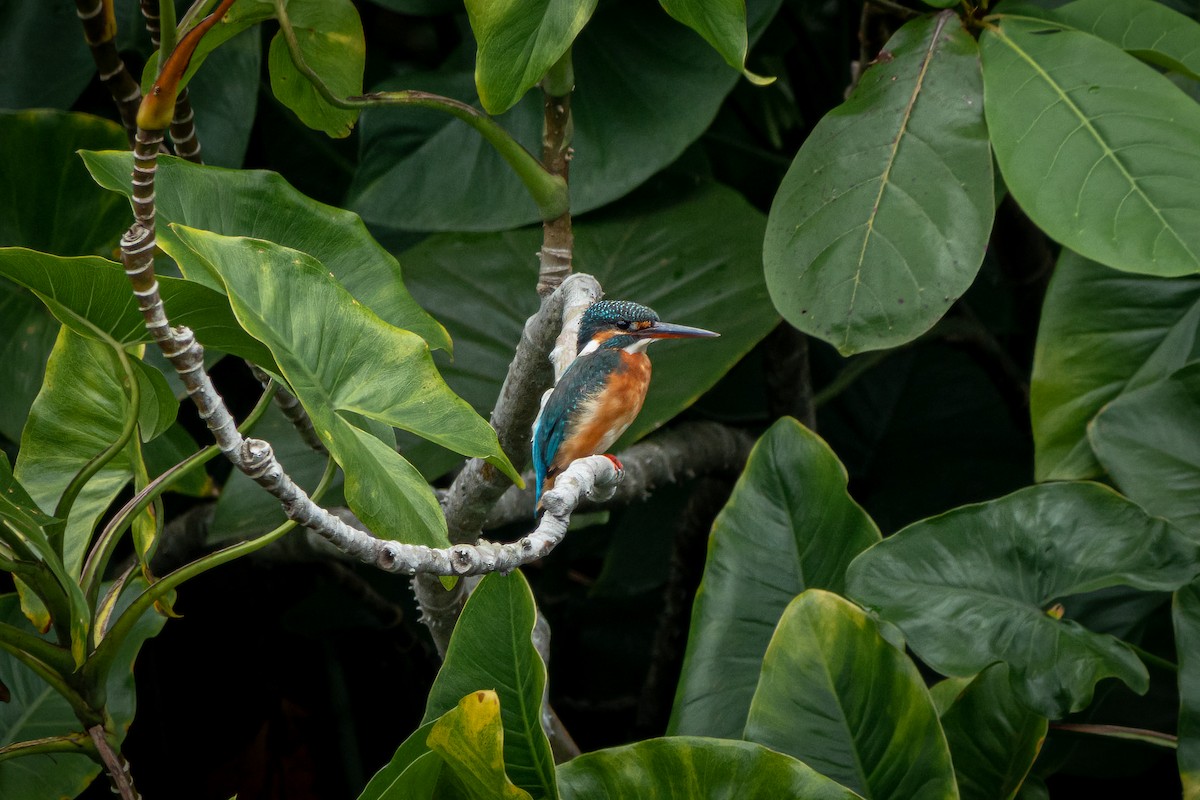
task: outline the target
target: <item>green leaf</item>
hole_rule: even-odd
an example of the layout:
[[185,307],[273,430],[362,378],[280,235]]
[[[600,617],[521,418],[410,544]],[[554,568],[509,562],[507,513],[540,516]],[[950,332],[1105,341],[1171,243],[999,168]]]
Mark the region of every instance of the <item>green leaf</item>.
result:
[[1177,759],[1185,800],[1200,798],[1200,580],[1179,589],[1174,596],[1172,614],[1179,670],[1178,683],[1180,702],[1178,725]]
[[1105,40],[1143,60],[1200,80],[1200,24],[1193,19],[1153,0],[1077,0],[1049,12],[1049,17]]
[[795,596],[812,587],[844,592],[845,570],[855,556],[881,539],[875,524],[848,494],[846,471],[825,442],[789,417],[776,422],[756,444],[726,506],[714,522],[704,575],[696,595],[687,647],[668,732],[741,738],[760,673],[760,664],[779,619]]
[[530,2],[496,2],[492,0],[467,0],[466,7],[477,44],[475,75],[480,99],[489,114],[501,114],[510,108],[549,71],[570,48],[576,36],[588,21],[596,7],[597,0],[534,0]]
[[139,424],[141,441],[148,442],[164,434],[175,422],[180,405],[162,373],[138,359],[131,359],[140,388]]
[[[303,60],[337,98],[362,95],[365,44],[362,26],[356,9],[350,0],[280,0],[294,29]],[[337,138],[348,137],[359,114],[358,109],[342,109],[329,104],[293,62],[283,30],[272,39],[268,56],[271,87],[277,99],[293,111],[305,125]]]
[[1164,276],[1183,275],[1200,271],[1200,211],[1192,201],[1200,189],[1200,155],[1192,145],[1200,134],[1200,107],[1158,72],[1097,37],[1049,23],[1002,17],[982,34],[986,116],[995,156],[1010,192],[1030,218],[1050,236],[1082,255],[1121,270]]
[[808,137],[784,179],[772,205],[764,247],[767,282],[777,309],[797,328],[831,343],[844,355],[903,344],[929,329],[971,284],[983,260],[994,213],[992,166],[985,124],[977,45],[950,11],[909,21],[888,43],[885,50],[891,57],[866,70],[852,98],[825,116]]
[[1166,517],[1194,538],[1200,540],[1200,509],[1195,502],[1200,493],[1200,407],[1196,404],[1200,394],[1200,364],[1194,363],[1165,379],[1120,396],[1107,405],[1089,426],[1089,438],[1099,459],[1119,489],[1151,514]]
[[751,82],[761,86],[770,84],[775,79],[761,77],[746,70],[745,63],[748,47],[748,39],[746,27],[746,0],[659,0],[662,7],[675,19],[692,29],[701,36],[719,53],[728,65],[739,71]]
[[75,155],[80,148],[99,149],[126,147],[126,136],[120,125],[89,115],[43,110],[0,112],[0,140],[5,144],[0,150],[0,185],[14,189],[0,195],[0,244],[23,246],[69,256],[102,253],[112,248],[131,220],[129,212],[117,199],[95,189]]
[[[42,737],[59,736],[82,731],[82,725],[74,715],[68,703],[33,672],[6,652],[0,650],[0,674],[11,693],[10,702],[0,704],[0,746]],[[100,767],[88,756],[68,754],[34,754],[0,764],[0,798],[56,798],[77,796],[99,773]],[[107,710],[114,720],[119,740],[123,739],[134,717],[136,702],[133,671],[134,661],[143,643],[158,633],[166,619],[156,614],[144,615],[122,644],[105,687]],[[0,621],[33,632],[22,616],[16,594],[0,595]],[[126,592],[126,597],[131,598],[140,592],[135,590]],[[140,579],[135,579],[140,587],[145,587]]]
[[[738,77],[704,41],[663,14],[653,3],[639,2],[604,3],[573,45],[571,56],[580,91],[572,96],[574,158],[571,163],[571,211],[577,216],[620,198],[677,159],[709,126]],[[514,172],[477,133],[448,115],[418,110],[377,109],[363,112],[360,166],[349,191],[349,204],[374,226],[422,231],[501,231],[542,220],[538,210]],[[470,101],[473,95],[472,70],[453,58],[440,72],[410,73],[372,89],[419,89]],[[498,121],[531,152],[540,153],[544,111],[539,93],[531,94]],[[765,0],[749,5],[751,39],[762,31],[779,6],[778,0]]]
[[[1200,548],[1162,519],[1153,518],[1109,488],[1089,483],[1055,483],[1028,488],[991,502],[967,506],[913,524],[860,555],[848,570],[849,594],[900,628],[915,654],[939,673],[952,676],[969,676],[1000,660],[1009,664],[1011,684],[1019,699],[1040,714],[1054,720],[1088,705],[1098,680],[1115,676],[1140,694],[1148,688],[1148,672],[1128,645],[1110,636],[1092,633],[1070,618],[1070,596],[1119,584],[1152,591],[1174,590],[1200,572]],[[1062,620],[1049,613],[1060,600],[1067,608]]]
[[463,698],[455,709],[448,712],[434,723],[428,737],[428,746],[442,757],[447,765],[453,770],[468,800],[529,800],[530,794],[514,785],[508,778],[505,769],[500,701],[495,691],[479,690]]
[[1009,683],[1008,668],[1003,664],[995,664],[983,671],[962,690],[941,719],[952,757],[958,786],[963,796],[975,800],[1011,800],[1019,790],[1040,750],[1048,729],[1048,721],[1024,707],[1017,699]]
[[73,5],[65,4],[29,2],[6,2],[0,5],[0,108],[51,107],[65,109],[72,105],[95,75],[96,67],[87,47],[81,43],[81,25]]
[[958,799],[948,746],[930,696],[914,663],[880,635],[877,625],[860,608],[832,593],[813,588],[802,593],[784,611],[763,660],[761,676],[746,721],[745,738],[796,757],[819,772],[865,796],[879,800]]
[[[171,189],[157,194],[158,242],[167,250],[179,243],[168,224],[177,223],[226,235],[265,239],[304,252],[319,260],[358,300],[392,325],[412,331],[426,340],[431,347],[449,349],[451,341],[442,326],[419,307],[405,289],[399,263],[370,236],[361,220],[355,214],[306,198],[275,173],[253,170],[231,170],[197,165],[169,157],[159,157],[157,178],[161,185]],[[130,153],[84,153],[82,158],[98,184],[130,197],[132,161]]]
[[[81,469],[118,440],[130,410],[128,392],[116,353],[108,345],[79,336],[64,326],[60,333],[47,365],[45,382],[33,405],[22,438],[13,474],[33,499],[47,513],[52,515],[64,490]],[[63,561],[70,575],[79,575],[84,553],[98,519],[133,476],[129,448],[138,446],[135,439],[89,480],[72,506],[65,533]]]
[[[654,376],[641,414],[615,447],[615,452],[664,424],[710,388],[778,322],[766,295],[757,254],[763,228],[763,217],[731,190],[711,184],[679,198],[674,204],[581,222],[575,227],[575,266],[599,279],[608,298],[636,300],[655,309],[663,319],[718,331],[722,337],[701,342],[664,342],[651,348]],[[425,306],[443,320],[459,344],[454,363],[442,368],[449,385],[483,414],[493,408],[526,319],[537,310],[536,284],[537,264],[532,256],[541,244],[541,231],[529,229],[499,234],[434,236],[404,254],[410,286]]]
[[456,707],[460,698],[481,689],[494,689],[499,697],[503,728],[504,764],[513,783],[536,798],[557,798],[554,765],[548,740],[541,726],[542,697],[546,679],[545,667],[534,647],[531,638],[537,614],[531,590],[523,575],[519,571],[507,576],[489,574],[480,583],[468,600],[452,636],[444,662],[430,691],[424,721],[430,722]]
[[[223,167],[236,168],[242,166],[254,121],[257,105],[262,53],[261,38],[257,30],[243,31],[214,52],[209,68],[201,72],[189,85],[189,97],[196,116],[197,134],[202,146],[202,155],[205,163]],[[216,31],[209,31],[201,42],[206,42]],[[230,13],[239,8],[236,3]],[[226,27],[224,21],[218,28]]]
[[60,326],[34,296],[4,280],[0,280],[0,384],[6,388],[0,395],[0,435],[14,442],[18,441],[26,417],[41,384],[46,362]]
[[[61,322],[80,335],[99,340],[111,339],[123,345],[131,345],[151,340],[129,283],[120,264],[96,257],[66,258],[19,248],[0,248],[0,275],[32,290]],[[191,326],[201,344],[247,358],[269,369],[274,367],[269,351],[240,328],[225,298],[211,288],[192,282],[163,276],[158,279],[167,314],[173,324]]]
[[747,800],[751,798],[801,798],[805,800],[852,800],[858,796],[795,759],[753,743],[696,737],[664,737],[588,753],[557,767],[562,800]]
[[491,427],[448,389],[435,368],[427,345],[416,335],[389,325],[355,300],[315,258],[268,242],[224,236],[177,226],[175,231],[184,244],[174,255],[193,272],[206,270],[225,284],[234,311],[243,327],[270,348],[279,368],[308,413],[322,441],[347,474],[347,500],[360,518],[378,535],[438,546],[446,542],[445,520],[436,501],[420,474],[392,449],[355,425],[354,414],[414,433],[465,455],[484,458],[518,482],[521,478],[503,454]]
[[[274,9],[271,0],[236,0],[217,25],[210,29],[199,42],[178,85],[180,89],[189,86],[193,78],[208,56],[250,28],[274,17]],[[157,76],[159,51],[155,51],[148,58],[140,80],[143,94],[149,93]],[[219,69],[211,69],[206,72],[221,74]],[[256,45],[260,40],[260,35],[253,35]]]
[[[177,422],[172,425],[160,436],[143,445],[143,454],[150,476],[157,477],[180,462],[199,451],[200,447],[187,431]],[[169,483],[167,490],[194,497],[210,497],[214,492],[213,483],[202,466],[190,470]],[[222,497],[228,485],[228,481],[222,489]],[[233,475],[243,475],[239,471]]]
[[1160,380],[1200,354],[1200,278],[1172,280],[1132,275],[1111,270],[1065,249],[1054,271],[1043,304],[1034,358],[1030,397],[1030,409],[1035,445],[1035,477],[1040,481],[1095,477],[1102,472],[1087,440],[1086,427],[1104,405],[1123,394]]
[[443,764],[440,756],[430,750],[427,741],[429,733],[438,720],[431,720],[421,726],[400,745],[390,761],[373,776],[357,800],[430,800]]

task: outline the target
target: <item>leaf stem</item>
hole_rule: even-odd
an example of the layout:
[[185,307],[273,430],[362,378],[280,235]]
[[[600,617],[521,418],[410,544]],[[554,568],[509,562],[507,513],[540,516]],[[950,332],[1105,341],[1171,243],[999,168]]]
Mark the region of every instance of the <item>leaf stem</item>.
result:
[[1178,749],[1178,738],[1173,735],[1157,731],[1117,725],[1074,723],[1053,723],[1049,724],[1051,729],[1136,741],[1168,749]]
[[83,754],[95,757],[97,755],[90,737],[82,733],[74,733],[61,736],[48,737],[12,743],[0,748],[0,763],[8,759],[26,755],[42,753],[72,753]]

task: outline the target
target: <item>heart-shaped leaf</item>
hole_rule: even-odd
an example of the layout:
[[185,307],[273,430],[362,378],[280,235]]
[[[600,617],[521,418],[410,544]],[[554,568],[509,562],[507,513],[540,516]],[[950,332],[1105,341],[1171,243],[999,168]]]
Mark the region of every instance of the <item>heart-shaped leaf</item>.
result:
[[311,418],[322,441],[346,473],[346,497],[352,509],[378,535],[443,547],[447,541],[444,516],[426,483],[406,460],[355,422],[358,416],[407,430],[464,455],[483,457],[519,482],[520,478],[500,449],[494,430],[444,384],[433,363],[427,344],[414,334],[389,325],[353,298],[318,261],[304,254],[269,242],[230,237],[178,226],[174,230],[181,244],[168,250],[192,274],[208,270],[212,279],[222,281],[239,324],[269,348],[281,372]]
[[[1200,106],[1158,72],[1100,38],[1052,23],[1000,16],[981,35],[987,123],[995,155],[1009,191],[1033,221],[1054,239],[1085,256],[1124,271],[1166,276],[1200,272],[1200,209],[1191,201],[1200,191],[1200,153],[1192,146],[1200,134]],[[1112,125],[1107,120],[1116,117],[1139,119],[1138,125]]]
[[[1148,688],[1148,672],[1128,645],[1110,636],[1092,633],[1070,618],[1070,596],[1110,586],[1126,585],[1145,590],[1170,591],[1188,582],[1200,571],[1200,548],[1164,520],[1152,517],[1110,489],[1091,483],[1057,483],[1030,487],[994,501],[963,507],[911,525],[860,555],[848,570],[849,594],[900,628],[915,654],[941,674],[964,677],[978,672],[998,660],[1009,664],[1011,685],[1024,704],[1052,720],[1087,706],[1098,681],[1111,675],[1141,693]],[[1056,604],[1067,606],[1061,619]]]
[[668,732],[740,738],[760,674],[760,663],[781,615],[795,596],[812,587],[844,592],[845,570],[856,555],[880,540],[878,528],[848,494],[846,471],[825,442],[791,418],[773,424],[755,446],[730,499],[714,523],[704,575],[696,595],[688,644]]
[[[357,215],[313,200],[296,191],[279,175],[265,171],[225,169],[201,166],[165,156],[157,161],[157,240],[166,248],[176,241],[168,223],[177,223],[226,235],[260,238],[304,252],[319,260],[356,298],[390,324],[415,332],[435,348],[449,348],[450,342],[445,330],[416,304],[405,288],[399,263],[372,238]],[[84,153],[82,158],[98,184],[130,197],[131,153]],[[204,274],[193,278],[204,281]]]
[[877,63],[866,70],[851,99],[825,116],[808,137],[784,179],[772,207],[763,251],[767,280],[775,306],[796,327],[833,344],[843,354],[894,346],[909,341],[930,328],[971,284],[982,262],[994,214],[991,158],[984,121],[978,47],[953,12],[909,21],[888,43]]
[[1106,406],[1089,426],[1089,438],[1100,461],[1121,490],[1150,513],[1168,518],[1195,539],[1200,540],[1200,508],[1195,501],[1200,495],[1200,393],[1200,364],[1193,363],[1165,379],[1120,396]]
[[923,678],[910,659],[880,635],[877,624],[855,605],[832,593],[813,588],[797,596],[784,611],[762,662],[761,676],[746,721],[745,738],[791,755],[861,795],[879,800],[957,800],[958,795],[948,746]]
[[1165,279],[1121,273],[1087,260],[1065,249],[1058,261],[1043,304],[1034,359],[1030,397],[1030,408],[1035,444],[1035,474],[1038,481],[1096,477],[1102,472],[1087,440],[1086,427],[1104,405],[1121,395],[1160,380],[1200,355],[1200,278]]
[[749,742],[698,737],[672,736],[586,753],[558,767],[562,800],[738,800],[742,798],[802,798],[806,800],[854,800],[859,796],[791,757]]
[[546,679],[545,666],[533,645],[531,638],[537,614],[531,590],[523,575],[518,571],[506,576],[491,574],[485,577],[471,595],[454,630],[443,664],[430,691],[424,721],[428,723],[456,707],[460,698],[482,689],[494,689],[498,696],[503,724],[503,763],[512,782],[535,798],[557,798],[554,764],[548,740],[541,724],[543,691]]

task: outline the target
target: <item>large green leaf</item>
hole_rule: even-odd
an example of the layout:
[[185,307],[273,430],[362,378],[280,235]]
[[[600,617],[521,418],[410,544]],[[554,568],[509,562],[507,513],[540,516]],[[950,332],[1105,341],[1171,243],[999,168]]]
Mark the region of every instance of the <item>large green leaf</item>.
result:
[[56,337],[59,325],[34,296],[6,281],[0,281],[0,384],[6,388],[0,395],[0,435],[14,442],[18,441],[26,417],[41,384],[46,362]]
[[668,732],[740,739],[760,672],[760,663],[781,615],[795,596],[812,587],[844,592],[845,569],[856,555],[880,540],[879,529],[847,493],[847,472],[825,442],[791,418],[778,421],[759,439],[729,500],[713,525],[704,577],[697,591],[686,653]]
[[971,800],[1011,800],[1019,790],[1042,745],[1048,729],[1048,720],[1025,708],[1017,699],[1009,682],[1007,666],[997,663],[982,672],[964,687],[940,719],[950,747],[957,783],[962,796]]
[[761,676],[746,721],[745,738],[796,757],[819,772],[874,800],[958,800],[949,750],[932,701],[915,663],[880,635],[877,624],[858,607],[835,594],[812,588],[799,595],[784,611],[763,660]]
[[1060,243],[1090,258],[1120,270],[1166,276],[1200,272],[1200,208],[1193,201],[1200,189],[1200,154],[1193,145],[1200,133],[1200,107],[1162,75],[1111,44],[1086,33],[1028,19],[1000,17],[981,36],[988,131],[1008,190],[1035,223]]
[[[1131,648],[1113,637],[1090,632],[1072,619],[1070,596],[1119,584],[1154,591],[1175,590],[1200,572],[1200,548],[1164,520],[1152,517],[1110,489],[1091,483],[1055,483],[1028,488],[991,502],[963,507],[911,525],[860,555],[848,570],[849,593],[903,630],[914,653],[941,674],[964,677],[1000,660],[1009,664],[1012,686],[1023,703],[1052,720],[1087,706],[1099,679],[1116,676],[1140,694],[1148,688],[1148,673]],[[1065,617],[1050,612],[1059,601],[1066,605]]]
[[531,591],[523,575],[518,571],[508,576],[493,574],[486,576],[469,598],[452,636],[444,662],[430,691],[424,721],[428,723],[456,707],[460,699],[480,689],[494,689],[499,697],[503,728],[504,764],[513,783],[536,798],[557,798],[553,757],[541,723],[542,697],[546,679],[545,667],[531,640],[537,613]]
[[1165,379],[1119,397],[1106,406],[1089,426],[1089,438],[1099,459],[1120,489],[1150,513],[1168,518],[1194,538],[1200,539],[1200,506],[1195,502],[1200,493],[1200,365],[1194,362]]
[[1172,610],[1179,670],[1178,683],[1180,701],[1177,758],[1183,789],[1184,800],[1197,800],[1200,796],[1200,580],[1179,589],[1175,594]]
[[30,2],[6,2],[0,5],[0,108],[52,107],[66,109],[72,105],[96,73],[95,64],[82,40],[82,29],[73,4]]
[[[0,274],[34,292],[61,322],[79,334],[93,338],[99,336],[127,345],[148,341],[150,337],[127,278],[119,264],[97,257],[67,258],[20,248],[0,248]],[[241,329],[233,315],[228,302],[220,293],[197,283],[163,276],[159,278],[160,290],[169,318],[173,324],[190,326],[204,345],[247,358],[267,368],[273,368],[274,364],[269,351]]]
[[[707,129],[738,77],[705,42],[667,16],[651,2],[611,2],[601,7],[572,47],[572,58],[579,91],[572,96],[574,155],[571,164],[571,210],[578,216],[624,195],[672,162]],[[513,171],[477,133],[448,115],[413,109],[380,109],[363,112],[361,163],[349,193],[351,206],[373,225],[419,231],[505,230],[540,220],[540,213]],[[420,89],[469,101],[473,95],[471,67],[452,58],[441,72],[407,74],[374,89]],[[499,121],[530,152],[540,153],[543,118],[542,99],[533,92]],[[761,31],[779,6],[778,0],[752,0],[748,7],[752,40]]]
[[720,54],[727,64],[743,73],[751,82],[761,85],[770,84],[774,79],[760,77],[746,70],[745,63],[748,47],[748,39],[746,27],[746,0],[659,0],[662,7],[674,18],[691,28],[702,37]]
[[559,766],[558,775],[563,800],[775,800],[779,798],[796,798],[800,800],[852,800],[858,796],[793,758],[753,743],[697,737],[665,737],[587,753]]
[[261,38],[257,30],[242,32],[215,51],[209,68],[201,71],[189,86],[189,97],[196,116],[197,135],[202,145],[202,156],[206,164],[235,168],[242,166],[254,121],[257,105],[262,53]]
[[485,458],[519,482],[520,478],[500,449],[494,430],[446,386],[435,368],[427,344],[414,334],[389,325],[353,298],[318,261],[305,254],[269,242],[218,235],[176,225],[182,244],[171,252],[191,275],[207,270],[211,278],[223,282],[240,324],[269,348],[284,377],[314,423],[318,435],[346,473],[347,500],[358,515],[378,535],[437,546],[447,543],[445,521],[435,498],[420,474],[400,455],[361,428],[357,415],[412,432],[459,453]]
[[[680,198],[671,206],[578,223],[575,229],[575,269],[595,275],[609,298],[634,300],[654,308],[663,319],[718,331],[720,339],[655,344],[650,351],[655,373],[641,414],[616,447],[623,447],[659,427],[710,388],[777,323],[767,297],[756,255],[763,228],[762,216],[730,190],[712,184]],[[446,324],[459,344],[453,364],[442,368],[450,386],[483,414],[492,410],[526,318],[537,310],[535,253],[541,243],[541,231],[528,229],[500,234],[434,236],[404,254],[409,283],[417,297]]]
[[907,23],[886,45],[890,58],[866,70],[852,98],[826,115],[809,136],[789,170],[772,205],[764,247],[767,282],[776,307],[795,327],[829,342],[845,354],[900,345],[929,329],[971,284],[982,262],[994,213],[991,160],[984,121],[978,47],[951,11]]
[[[365,43],[361,21],[351,0],[281,0],[294,31],[302,58],[337,98],[361,95],[363,70],[365,62]],[[273,37],[268,54],[271,87],[276,97],[298,115],[302,122],[335,138],[347,137],[359,115],[358,109],[342,109],[329,104],[293,62],[283,30]]]
[[388,763],[375,774],[356,800],[427,800],[432,797],[443,762],[439,756],[430,750],[427,741],[429,732],[437,720],[432,720],[421,726],[402,742]]
[[[21,447],[14,468],[15,477],[45,512],[52,515],[65,488],[80,470],[119,439],[126,419],[131,413],[124,372],[111,346],[83,337],[63,327],[47,364],[45,381],[33,405],[21,439]],[[133,476],[130,449],[138,444],[135,438],[89,480],[72,506],[65,533],[63,561],[69,573],[79,575],[86,547],[99,517]]]
[[428,746],[440,755],[453,772],[461,788],[464,800],[530,800],[530,794],[512,783],[506,775],[503,748],[503,730],[499,698],[495,691],[479,690],[464,697],[455,708],[445,714],[433,724],[428,737]]
[[1163,378],[1200,354],[1200,278],[1174,280],[1124,274],[1092,262],[1064,249],[1048,288],[1041,313],[1031,381],[1030,406],[1035,445],[1035,473],[1038,481],[1094,477],[1102,471],[1087,441],[1086,427],[1104,405],[1121,395]]
[[[450,342],[445,330],[415,303],[404,287],[399,263],[372,238],[357,215],[307,198],[273,172],[249,170],[233,170],[200,166],[165,156],[158,161],[157,188],[158,240],[166,248],[177,241],[168,225],[173,222],[226,235],[262,238],[306,253],[317,259],[361,302],[387,322],[421,335],[433,348],[449,348]],[[131,154],[114,152],[100,153],[84,152],[82,157],[97,182],[106,188],[130,196]]]
[[570,48],[573,41],[595,10],[597,0],[535,0],[531,2],[484,0],[466,0],[466,7],[477,45],[475,74],[479,97],[489,114],[501,114],[510,108],[549,71]]
[[1048,13],[1050,18],[1065,23],[1103,39],[1153,64],[1200,79],[1200,23],[1154,0],[1076,0]]
[[101,149],[126,147],[125,131],[115,123],[90,115],[43,110],[12,112],[0,112],[0,184],[9,190],[0,194],[0,245],[18,245],[68,256],[101,253],[112,248],[131,220],[129,210],[117,199],[95,188],[75,154],[80,148]]
[[[83,732],[68,703],[27,667],[5,652],[0,651],[0,675],[11,693],[10,702],[0,704],[0,746],[31,739]],[[100,768],[89,756],[66,754],[36,754],[0,762],[0,797],[34,800],[76,796],[99,774]],[[143,616],[120,648],[106,686],[107,709],[116,724],[118,739],[123,738],[133,720],[136,703],[133,668],[135,658],[145,640],[157,634],[166,619],[154,613]],[[17,595],[0,595],[0,621],[32,631],[22,615]],[[136,588],[124,594],[130,599],[139,593]],[[142,589],[146,585],[138,578],[133,581]],[[129,601],[121,601],[122,611]]]

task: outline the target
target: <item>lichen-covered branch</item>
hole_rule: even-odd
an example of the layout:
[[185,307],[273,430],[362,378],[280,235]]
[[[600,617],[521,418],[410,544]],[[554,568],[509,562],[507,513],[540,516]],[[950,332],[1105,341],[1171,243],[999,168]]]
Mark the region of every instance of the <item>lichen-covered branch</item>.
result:
[[136,118],[141,97],[140,88],[126,67],[115,46],[116,25],[113,0],[76,0],[76,12],[83,25],[85,39],[88,44],[102,83],[109,92],[116,105],[131,146],[137,129]]

